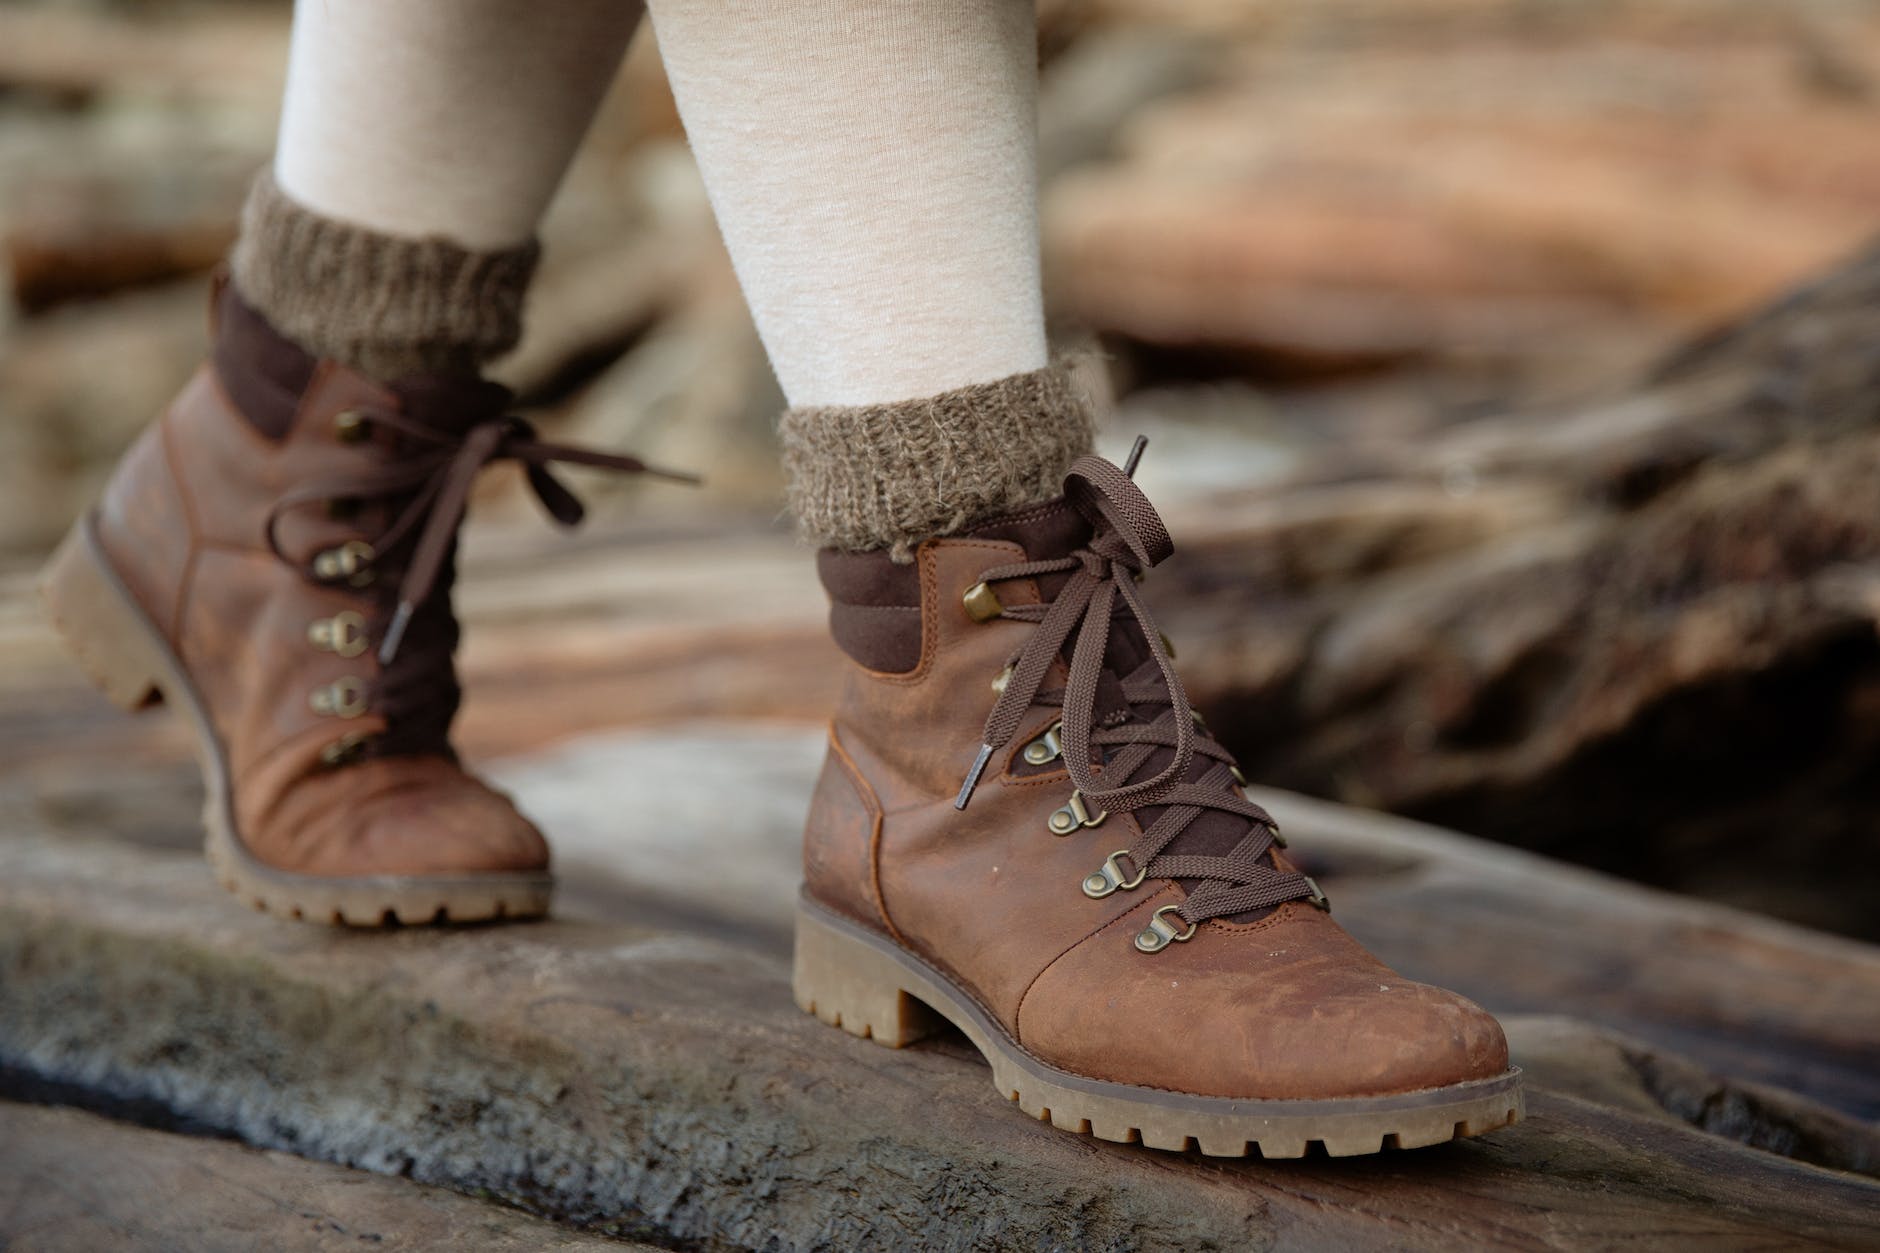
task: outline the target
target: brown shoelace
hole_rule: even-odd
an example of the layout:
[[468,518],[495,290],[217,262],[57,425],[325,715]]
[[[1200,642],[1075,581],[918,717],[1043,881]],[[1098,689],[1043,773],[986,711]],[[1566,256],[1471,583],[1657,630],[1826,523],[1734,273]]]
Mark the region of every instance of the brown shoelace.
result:
[[[1118,887],[1132,888],[1149,877],[1196,882],[1177,912],[1189,924],[1302,899],[1325,900],[1307,876],[1275,867],[1268,854],[1279,838],[1272,816],[1239,793],[1232,755],[1202,730],[1134,577],[1172,555],[1173,544],[1155,509],[1125,471],[1103,458],[1085,456],[1066,475],[1066,498],[1095,527],[1091,540],[1065,557],[1007,564],[981,572],[985,584],[1069,573],[1070,578],[1048,603],[1001,607],[1000,616],[1037,624],[1013,658],[1004,687],[986,722],[982,746],[954,804],[964,810],[990,757],[1011,742],[1034,704],[1061,706],[1062,758],[1083,804],[1091,815],[1161,808],[1126,851]],[[1099,726],[1097,703],[1114,630],[1132,620],[1149,658],[1120,680],[1128,720]],[[1247,823],[1246,835],[1225,856],[1169,852],[1170,845],[1209,809],[1232,814]],[[1045,689],[1042,684],[1074,633],[1067,682],[1062,689]],[[1092,762],[1092,745],[1102,751],[1101,778],[1116,781],[1104,787]],[[1142,779],[1134,777],[1160,755],[1167,763]],[[1191,780],[1197,756],[1209,763]]]
[[578,498],[548,468],[557,461],[696,484],[697,476],[652,467],[634,457],[542,441],[528,420],[509,414],[480,420],[459,431],[443,431],[386,409],[361,409],[362,418],[401,437],[400,456],[375,470],[308,484],[278,499],[268,514],[265,531],[269,550],[313,582],[329,584],[336,580],[283,551],[278,536],[279,521],[295,508],[336,500],[382,500],[399,510],[389,526],[369,543],[368,565],[385,574],[402,568],[389,616],[373,626],[382,673],[369,699],[385,718],[388,732],[378,740],[378,752],[450,751],[445,738],[459,698],[452,660],[459,632],[448,599],[454,572],[455,541],[476,477],[487,465],[504,459],[522,464],[531,489],[553,520],[565,527],[577,526],[586,511]]

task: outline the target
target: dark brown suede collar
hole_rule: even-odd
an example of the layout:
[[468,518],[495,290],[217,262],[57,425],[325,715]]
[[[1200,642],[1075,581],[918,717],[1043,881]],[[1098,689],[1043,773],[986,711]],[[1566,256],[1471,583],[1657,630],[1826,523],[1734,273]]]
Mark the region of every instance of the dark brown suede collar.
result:
[[[917,565],[892,561],[886,549],[854,553],[825,548],[818,553],[818,574],[831,601],[830,628],[837,645],[860,665],[882,673],[907,673],[918,664],[921,649],[920,584]],[[1090,523],[1061,497],[985,522],[961,533],[965,536],[1019,543],[1033,559],[1055,558],[1069,553],[1090,536]],[[1057,589],[1049,586],[1042,589],[1048,597]]]

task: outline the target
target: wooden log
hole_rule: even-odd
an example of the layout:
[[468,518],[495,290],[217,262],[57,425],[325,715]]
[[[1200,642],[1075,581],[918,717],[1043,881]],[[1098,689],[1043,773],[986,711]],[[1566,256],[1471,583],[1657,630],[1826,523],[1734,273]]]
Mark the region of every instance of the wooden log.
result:
[[1869,362],[1880,297],[1880,254],[1867,254],[1822,282],[1673,359],[1639,387],[1575,409],[1523,412],[1460,424],[1443,433],[1323,450],[1276,489],[1217,497],[1184,514],[1208,516],[1207,530],[1175,529],[1184,547],[1159,588],[1191,684],[1256,778],[1428,818],[1636,877],[1872,935],[1880,885],[1869,865],[1880,758],[1880,488],[1880,408]]
[[72,100],[112,91],[158,99],[204,99],[234,102],[270,111],[277,104],[288,33],[287,13],[277,5],[205,5],[180,21],[145,15],[121,7],[26,4],[0,8],[0,88],[42,92]]
[[1244,369],[1304,364],[1326,369],[1431,355],[1462,362],[1528,354],[1538,342],[1567,355],[1576,343],[1655,336],[1732,314],[1844,254],[1869,233],[1880,139],[1853,99],[1869,94],[1880,31],[1871,17],[1812,3],[1784,24],[1750,10],[1662,3],[1570,8],[1432,2],[1406,6],[1262,6],[1257,14],[1212,0],[1172,6],[1109,5],[1116,17],[1203,39],[1223,52],[1225,70],[1211,85],[1149,107],[1133,118],[1111,159],[1072,172],[1046,193],[1046,259],[1055,301],[1066,318],[1151,350],[1208,350],[1207,360]]
[[[211,884],[196,858],[66,834],[49,840],[15,811],[0,838],[0,1058],[20,1071],[162,1106],[265,1145],[507,1199],[597,1230],[726,1247],[1228,1248],[1279,1243],[1340,1248],[1445,1248],[1489,1242],[1540,1248],[1598,1247],[1644,1238],[1724,1247],[1860,1247],[1876,1238],[1880,1183],[1848,1172],[1871,1165],[1872,1130],[1790,1093],[1765,1092],[1756,1118],[1694,1126],[1675,1111],[1678,1085],[1652,1073],[1694,1073],[1664,1048],[1551,1018],[1509,1020],[1518,1060],[1531,1074],[1530,1121],[1490,1139],[1364,1161],[1234,1162],[1182,1157],[1079,1139],[1022,1118],[990,1089],[987,1070],[958,1039],[893,1052],[824,1028],[789,1004],[782,955],[757,931],[725,925],[743,911],[694,868],[668,905],[623,926],[582,905],[574,917],[527,928],[352,935],[249,916]],[[672,789],[672,761],[617,748],[573,765],[591,787],[615,791],[609,829],[634,836],[611,870],[630,883],[654,840],[695,867],[745,859],[774,826],[728,814],[682,841],[672,825],[636,832],[618,816],[636,812],[613,784],[638,778],[645,796]],[[1653,899],[1671,919],[1705,918],[1687,951],[1691,986],[1734,987],[1740,1004],[1786,931],[1714,909]],[[1785,951],[1820,994],[1820,1012],[1871,1013],[1880,959],[1851,945],[1837,955],[1805,941]],[[1603,883],[1584,898],[1619,904],[1554,937],[1562,950],[1605,932],[1643,953],[1668,935],[1637,930],[1644,891]],[[803,771],[790,757],[741,754],[735,735],[690,760],[742,766],[743,787],[760,789]],[[1358,823],[1349,833],[1377,869],[1403,860],[1402,842],[1375,844]],[[1451,873],[1386,869],[1376,891]],[[1726,1129],[1801,1152],[1788,1158],[1716,1133]],[[1518,909],[1491,872],[1469,885]],[[674,868],[654,868],[642,887],[667,896]],[[1741,1082],[1704,1080],[1749,1108]]]
[[325,1253],[364,1246],[387,1253],[447,1253],[471,1248],[498,1253],[601,1253],[606,1250],[651,1253],[651,1248],[568,1231],[502,1206],[433,1188],[220,1141],[132,1127],[68,1108],[41,1108],[0,1102],[0,1238],[13,1253],[41,1253],[79,1249],[142,1253],[187,1249],[195,1253],[236,1253],[261,1248],[287,1253]]

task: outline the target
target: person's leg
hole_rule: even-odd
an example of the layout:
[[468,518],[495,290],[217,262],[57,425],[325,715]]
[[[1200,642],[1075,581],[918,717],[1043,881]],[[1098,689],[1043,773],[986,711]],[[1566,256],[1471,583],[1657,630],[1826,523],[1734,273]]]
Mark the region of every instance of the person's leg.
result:
[[1047,361],[1039,272],[1035,137],[1036,54],[1032,6],[1013,0],[908,0],[898,3],[654,0],[650,10],[664,61],[720,225],[775,371],[792,407],[782,426],[792,507],[808,539],[848,548],[894,547],[903,558],[918,539],[1053,494],[1069,459],[1089,448],[1089,421]]
[[[506,416],[509,394],[479,377],[484,359],[515,342],[540,217],[616,65],[639,12],[633,0],[412,0],[306,0],[297,7],[290,82],[276,170],[258,178],[217,306],[213,358],[124,457],[96,510],[74,529],[49,568],[43,590],[59,630],[108,696],[133,709],[159,698],[190,715],[209,767],[209,854],[226,886],[273,913],[325,922],[466,920],[541,914],[549,902],[548,851],[540,833],[503,797],[463,770],[448,740],[459,693],[452,658],[459,634],[450,601],[455,536],[472,474],[490,457],[541,453]],[[540,488],[564,519],[574,511],[552,488]]]
[[450,3],[384,3],[379,0],[308,0],[296,9],[278,149],[271,173],[257,179],[233,262],[237,287],[282,331],[317,355],[338,357],[382,379],[409,372],[463,372],[513,345],[519,333],[521,302],[537,254],[533,234],[616,69],[641,14],[640,0],[571,0],[540,6],[521,0],[454,0]]
[[657,32],[730,249],[792,408],[782,422],[791,506],[819,554],[836,640],[853,660],[808,819],[794,986],[799,1004],[828,1022],[896,1046],[926,1033],[938,1008],[987,1052],[999,1090],[1058,1126],[1170,1148],[1297,1157],[1316,1139],[1335,1155],[1436,1142],[1505,1124],[1521,1104],[1499,1026],[1474,1005],[1391,973],[1332,923],[1316,885],[1286,858],[1271,819],[1244,795],[1231,757],[1192,713],[1135,579],[1173,550],[1156,512],[1122,469],[1088,455],[1089,417],[1045,361],[1037,283],[1032,124],[1034,39],[1027,0],[794,0],[787,4],[652,0]]

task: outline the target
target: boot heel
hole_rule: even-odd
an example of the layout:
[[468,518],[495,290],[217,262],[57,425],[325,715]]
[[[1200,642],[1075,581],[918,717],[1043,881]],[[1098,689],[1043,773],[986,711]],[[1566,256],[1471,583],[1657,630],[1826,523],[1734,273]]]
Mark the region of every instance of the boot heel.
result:
[[107,563],[97,543],[89,515],[72,528],[42,573],[38,589],[53,627],[95,685],[112,703],[132,712],[161,701],[160,675],[165,667],[148,625]]
[[902,989],[899,969],[893,962],[799,908],[796,932],[793,985],[797,1006],[827,1024],[890,1047],[901,1048],[935,1032],[943,1022],[935,1012]]

